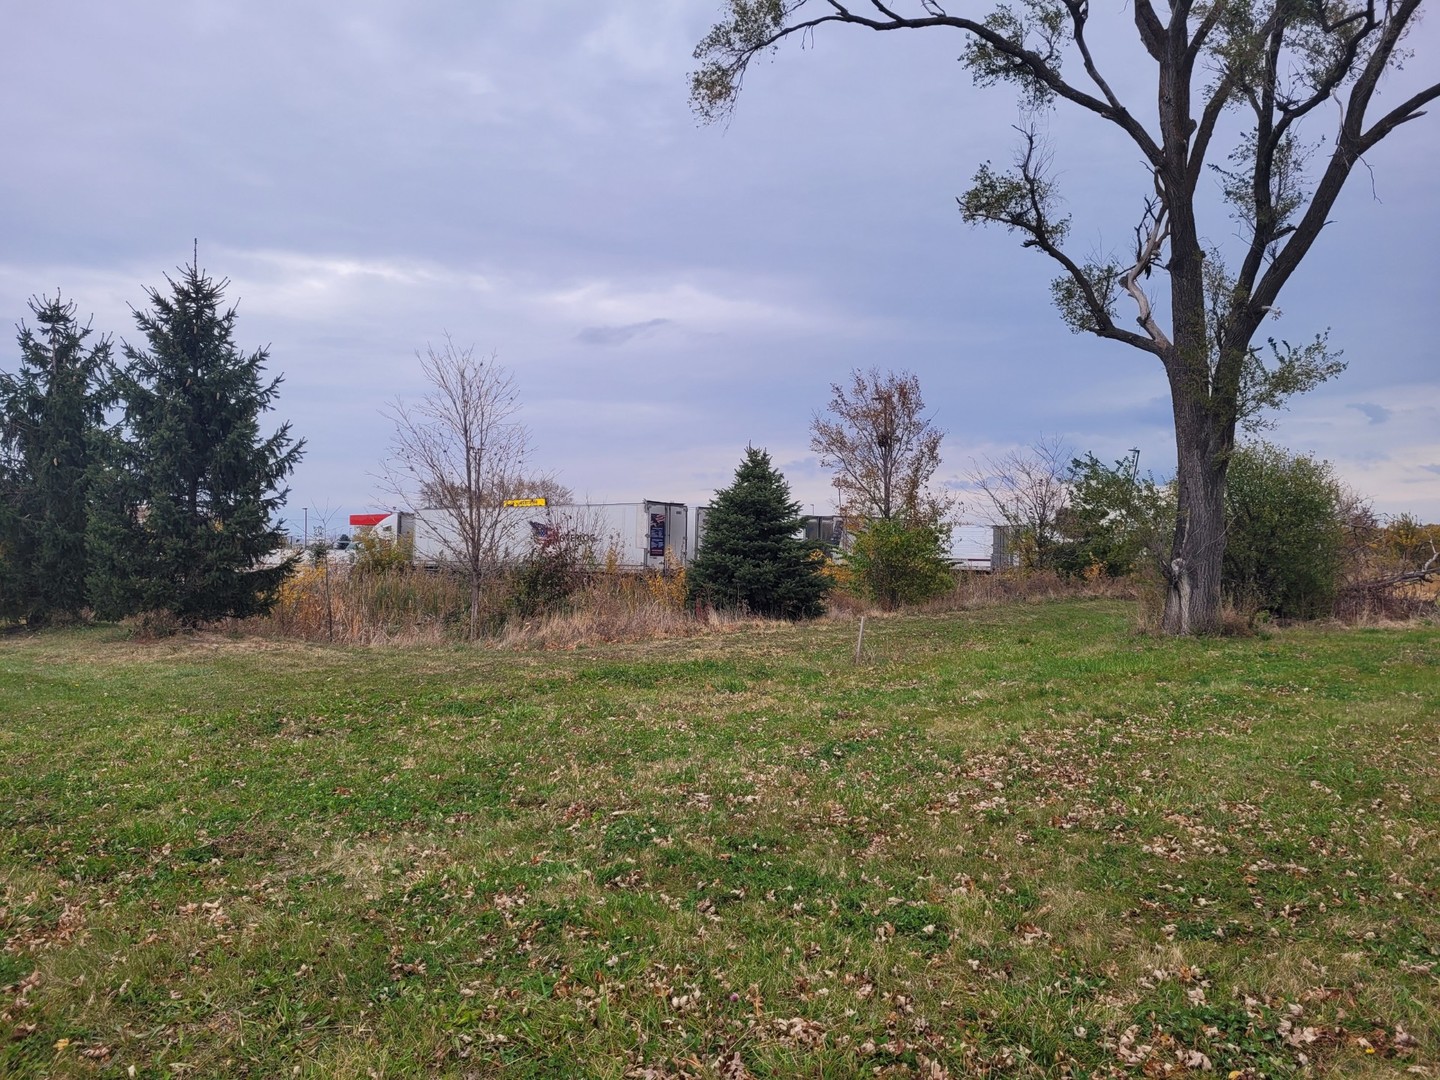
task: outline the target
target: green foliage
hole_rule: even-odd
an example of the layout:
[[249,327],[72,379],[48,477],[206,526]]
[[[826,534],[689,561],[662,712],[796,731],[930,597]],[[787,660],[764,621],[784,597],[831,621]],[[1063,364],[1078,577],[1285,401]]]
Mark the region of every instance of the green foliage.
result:
[[1167,549],[1175,518],[1174,493],[1170,487],[1157,484],[1153,477],[1137,477],[1130,459],[1120,459],[1112,467],[1104,465],[1092,452],[1072,460],[1069,474],[1070,502],[1059,516],[1058,528],[1063,538],[1057,546],[1054,559],[1056,569],[1069,576],[1098,575],[1121,577],[1136,571],[1147,557],[1157,557]]
[[0,373],[0,617],[20,618],[35,627],[58,615],[74,616],[87,606],[86,502],[93,476],[105,404],[105,377],[111,353],[108,337],[86,346],[91,329],[77,325],[74,305],[57,297],[29,301],[38,328],[19,327],[20,366],[15,374]]
[[243,354],[232,340],[237,311],[220,307],[227,281],[214,281],[192,264],[170,286],[169,296],[149,289],[150,308],[134,313],[149,348],[125,347],[126,363],[115,384],[124,405],[123,430],[97,492],[92,528],[96,561],[89,580],[97,613],[112,618],[146,610],[164,610],[187,626],[226,616],[242,617],[267,611],[294,560],[263,567],[260,562],[280,547],[284,538],[273,522],[287,492],[280,486],[300,457],[302,446],[291,437],[288,422],[267,438],[260,434],[259,416],[273,406],[281,379],[261,380],[268,353]]
[[1091,260],[1079,265],[1079,277],[1083,278],[1084,284],[1073,273],[1062,275],[1052,280],[1051,287],[1052,298],[1065,324],[1075,333],[1095,333],[1101,329],[1092,301],[1113,321],[1117,316],[1116,306],[1117,292],[1124,269],[1114,262],[1102,263]]
[[800,531],[799,504],[791,500],[789,488],[764,451],[749,447],[730,487],[717,492],[709,511],[703,546],[689,570],[687,597],[690,602],[704,602],[719,608],[745,610],[758,615],[796,619],[821,615],[829,584],[813,546],[795,536]]
[[[1008,82],[1015,85],[1023,105],[1034,112],[1047,108],[1054,102],[1054,87],[1038,73],[1045,72],[1058,78],[1069,19],[1063,6],[1050,0],[1022,0],[1020,12],[1002,3],[980,21],[988,36],[968,36],[961,59],[972,75],[975,85],[986,87]],[[1024,59],[1016,55],[1015,44],[1029,53]]]
[[857,591],[890,611],[904,604],[917,603],[949,592],[955,585],[954,574],[946,558],[948,531],[941,526],[925,523],[909,523],[902,519],[877,519],[866,523],[857,533],[854,545],[844,561],[852,573],[853,585]]
[[1235,362],[1226,364],[1218,343],[1225,339],[1225,326],[1238,305],[1242,307],[1247,301],[1218,248],[1206,252],[1203,274],[1210,367],[1214,377],[1236,378],[1236,414],[1240,426],[1252,433],[1274,426],[1269,414],[1284,408],[1290,398],[1307,392],[1342,373],[1346,367],[1341,351],[1330,346],[1328,330],[1299,346],[1272,336],[1267,338],[1268,360],[1259,347],[1252,346],[1235,356]]
[[1227,538],[1223,571],[1225,590],[1235,603],[1285,618],[1315,618],[1331,612],[1344,556],[1343,492],[1329,464],[1304,455],[1293,456],[1281,448],[1263,442],[1236,449],[1230,460],[1226,498]]
[[377,534],[373,531],[367,531],[356,537],[352,544],[355,553],[351,573],[362,577],[404,573],[413,569],[413,538],[407,535],[391,540]]
[[726,15],[695,48],[692,56],[701,63],[700,70],[691,74],[691,105],[707,121],[721,117],[733,103],[751,56],[768,48],[772,38],[781,28],[788,12],[785,0],[728,0]]
[[[1032,162],[1027,154],[1013,170],[997,172],[988,161],[972,177],[971,186],[958,201],[965,223],[990,223],[1004,225],[1008,231],[1020,231],[1055,245],[1063,243],[1070,229],[1070,217],[1056,215],[1059,195],[1052,181],[1032,172]],[[1029,152],[1036,150],[1032,142]]]
[[1272,361],[1267,366],[1258,349],[1251,349],[1241,372],[1240,422],[1247,431],[1254,432],[1273,426],[1273,422],[1263,413],[1284,408],[1289,398],[1302,394],[1342,373],[1348,365],[1340,359],[1341,353],[1329,346],[1327,331],[1303,346],[1296,346],[1287,341],[1266,338]]

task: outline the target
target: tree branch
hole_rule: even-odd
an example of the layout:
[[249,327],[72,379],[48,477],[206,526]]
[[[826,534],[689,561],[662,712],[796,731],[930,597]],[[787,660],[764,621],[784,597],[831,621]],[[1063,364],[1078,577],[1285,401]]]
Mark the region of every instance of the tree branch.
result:
[[[1152,165],[1160,165],[1161,149],[1142,124],[1118,102],[1096,97],[1069,83],[1041,55],[980,21],[942,13],[935,7],[926,8],[934,13],[920,18],[902,17],[881,3],[870,2],[885,17],[878,19],[855,13],[836,0],[825,0],[833,12],[784,26],[741,42],[714,31],[695,51],[695,59],[710,60],[706,69],[692,75],[692,101],[705,119],[713,119],[732,105],[751,59],[795,34],[805,34],[826,23],[841,23],[861,26],[876,31],[910,30],[946,27],[967,33],[1019,66],[1029,78],[1059,96],[1117,125],[1129,135]],[[781,13],[781,18],[803,6],[803,0],[796,7]]]
[[1052,198],[1039,138],[1033,129],[1017,128],[1025,142],[1012,175],[998,175],[987,165],[980,170],[970,191],[959,202],[966,221],[982,220],[1000,224],[1025,235],[1022,246],[1042,251],[1065,270],[1063,291],[1062,308],[1074,303],[1078,314],[1070,321],[1073,327],[1159,355],[1162,347],[1158,340],[1116,326],[1106,297],[1097,292],[1093,277],[1061,249],[1068,222],[1051,218]]
[[[1155,200],[1148,202],[1141,223],[1137,228],[1136,258],[1133,266],[1120,277],[1121,286],[1135,300],[1139,313],[1136,320],[1145,330],[1156,347],[1153,351],[1162,356],[1172,344],[1154,319],[1149,297],[1140,286],[1138,280],[1142,274],[1147,275],[1158,257],[1169,234],[1169,218],[1162,201],[1158,195]],[[1150,228],[1146,230],[1143,223],[1150,220]]]
[[1235,83],[1228,71],[1222,77],[1205,105],[1193,139],[1186,179],[1186,194],[1192,197],[1204,169],[1206,153],[1221,115],[1235,94]]
[[1376,88],[1410,22],[1420,8],[1422,0],[1397,0],[1382,27],[1381,35],[1350,92],[1329,161],[1306,210],[1289,237],[1254,288],[1245,325],[1253,330],[1316,240],[1354,164],[1364,152],[1414,115],[1419,106],[1440,96],[1440,86],[1430,86],[1379,120],[1368,132],[1361,132],[1365,114]]
[[1359,140],[1359,152],[1363,154],[1373,147],[1400,125],[1426,115],[1420,108],[1440,97],[1440,82],[1419,92],[1378,120]]
[[1064,0],[1065,5],[1071,16],[1074,40],[1081,55],[1086,72],[1114,110],[1124,111],[1123,106],[1106,81],[1099,72],[1084,34],[1084,27],[1088,17],[1088,0]]
[[1164,28],[1148,0],[1135,0],[1134,9],[1134,20],[1142,42],[1150,56],[1158,63],[1163,63],[1165,55]]

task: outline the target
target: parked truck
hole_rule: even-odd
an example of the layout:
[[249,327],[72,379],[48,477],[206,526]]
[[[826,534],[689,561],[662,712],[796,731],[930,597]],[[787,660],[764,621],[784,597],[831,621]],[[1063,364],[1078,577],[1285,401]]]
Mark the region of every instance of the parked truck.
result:
[[626,570],[660,569],[688,565],[692,557],[689,533],[689,509],[684,503],[646,500],[634,503],[561,504],[546,508],[548,528],[555,532],[536,538],[543,541],[549,537],[579,539],[596,563]]
[[[688,565],[691,557],[687,505],[682,503],[646,500],[632,503],[559,504],[503,508],[495,535],[496,555],[505,561],[522,558],[546,544],[564,543],[577,545],[594,563],[631,571]],[[387,513],[370,526],[374,535],[389,542],[407,542],[417,565],[436,567],[460,561],[465,551],[453,513],[439,507]]]
[[[567,504],[505,508],[498,554],[507,561],[522,558],[548,543],[574,543],[597,565],[632,571],[689,565],[703,545],[709,507],[646,499],[642,502]],[[351,527],[358,535],[368,531],[389,542],[407,541],[417,564],[434,567],[459,561],[462,549],[452,515],[444,509],[428,509],[351,516]],[[983,571],[1006,568],[1015,564],[1013,531],[1006,526],[956,526],[951,533],[951,563],[958,568]],[[802,518],[802,536],[839,551],[848,551],[854,539],[839,516],[808,515]]]

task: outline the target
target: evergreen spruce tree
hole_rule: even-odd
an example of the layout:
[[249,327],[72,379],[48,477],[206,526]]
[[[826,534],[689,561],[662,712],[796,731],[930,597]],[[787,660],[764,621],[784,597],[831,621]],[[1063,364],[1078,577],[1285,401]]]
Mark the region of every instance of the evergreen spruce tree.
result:
[[717,492],[709,510],[703,543],[688,573],[689,599],[728,609],[742,609],[758,615],[796,619],[818,616],[824,609],[823,600],[829,585],[812,545],[797,537],[801,526],[798,503],[791,501],[790,490],[782,475],[773,468],[768,453],[749,447],[730,487]]
[[124,406],[123,433],[97,492],[91,533],[95,567],[90,578],[96,613],[112,618],[143,611],[168,611],[184,626],[228,616],[243,617],[267,611],[294,561],[263,567],[260,562],[283,543],[274,518],[288,491],[280,486],[300,459],[303,443],[292,439],[288,422],[266,438],[260,432],[260,415],[272,407],[282,379],[263,380],[267,351],[244,355],[233,341],[236,309],[220,309],[228,280],[214,281],[193,263],[169,282],[169,293],[148,289],[149,309],[134,314],[149,348],[124,347],[125,362],[115,384]]
[[0,373],[0,617],[24,619],[29,626],[39,626],[57,616],[76,616],[87,606],[87,502],[105,406],[105,380],[110,358],[110,343],[106,336],[87,346],[91,328],[77,324],[74,305],[57,297],[29,300],[37,328],[21,325],[19,332],[20,366],[15,374]]

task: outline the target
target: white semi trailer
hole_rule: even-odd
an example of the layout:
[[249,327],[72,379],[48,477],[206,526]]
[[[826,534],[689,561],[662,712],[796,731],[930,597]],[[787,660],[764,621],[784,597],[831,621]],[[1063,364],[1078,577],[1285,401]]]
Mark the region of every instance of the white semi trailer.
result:
[[[648,500],[630,503],[557,504],[503,509],[495,547],[501,559],[523,558],[547,542],[578,543],[598,565],[611,565],[624,570],[662,569],[668,565],[688,565],[692,556],[688,531],[688,507],[682,503]],[[372,527],[375,535],[392,542],[409,541],[415,563],[431,567],[459,561],[464,548],[453,514],[442,508],[424,508],[387,514]]]
[[548,526],[555,531],[552,536],[581,541],[598,565],[610,565],[627,570],[662,569],[668,566],[688,566],[693,554],[689,544],[688,507],[683,503],[646,500],[634,503],[559,504],[545,508]]
[[[459,526],[451,512],[441,508],[423,508],[412,511],[396,511],[383,516],[373,527],[373,534],[386,541],[407,543],[416,564],[433,567],[464,562],[465,546]],[[500,559],[519,558],[533,549],[532,531],[523,511],[517,508],[506,508],[500,521],[493,531],[495,553]]]

